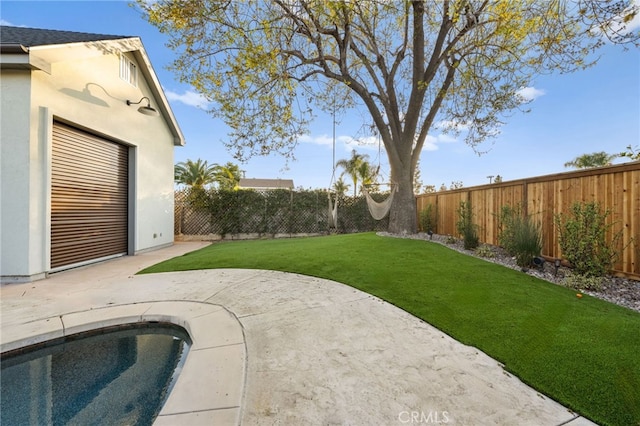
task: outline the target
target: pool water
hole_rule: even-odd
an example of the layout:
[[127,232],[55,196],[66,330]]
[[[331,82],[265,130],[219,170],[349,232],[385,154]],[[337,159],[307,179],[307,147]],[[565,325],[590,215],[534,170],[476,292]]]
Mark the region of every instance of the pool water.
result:
[[60,343],[22,352],[17,355],[3,356],[0,379],[0,425],[150,425],[158,415],[180,371],[190,344],[185,330],[167,326],[148,326],[113,330],[90,336],[73,336]]

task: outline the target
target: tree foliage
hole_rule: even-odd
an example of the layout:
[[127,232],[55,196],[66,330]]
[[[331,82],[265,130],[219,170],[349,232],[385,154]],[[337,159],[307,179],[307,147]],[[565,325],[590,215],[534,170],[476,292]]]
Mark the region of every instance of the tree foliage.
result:
[[354,198],[357,196],[358,182],[362,185],[368,185],[374,182],[377,176],[377,174],[369,162],[369,156],[366,154],[359,154],[356,150],[352,150],[350,159],[341,159],[336,162],[336,167],[344,169],[342,176],[345,174],[349,176],[353,183],[353,194]]
[[186,161],[177,163],[174,167],[174,181],[179,184],[183,184],[190,187],[198,189],[204,189],[207,185],[217,184],[219,189],[228,190],[236,190],[243,172],[236,164],[229,162],[222,166],[218,164],[209,165],[208,161],[200,159],[194,160],[187,159]]
[[606,166],[611,164],[612,161],[620,155],[618,154],[609,154],[603,151],[588,154],[584,154],[564,164],[565,167],[571,167],[580,169]]
[[214,180],[217,184],[219,189],[224,190],[237,190],[239,187],[239,183],[244,172],[240,169],[238,165],[228,161],[225,165],[220,165],[216,164],[213,168],[214,172]]
[[629,158],[633,161],[637,161],[640,160],[640,145],[638,145],[634,148],[631,144],[626,147],[626,151],[619,153],[618,156],[621,157]]
[[215,181],[215,175],[214,166],[210,166],[206,160],[197,159],[195,162],[189,159],[184,162],[177,163],[174,167],[174,181],[179,184],[183,184],[195,188],[201,189]]
[[238,159],[276,152],[290,157],[313,116],[314,106],[329,112],[354,106],[366,110],[379,134],[389,158],[392,182],[398,186],[390,217],[390,232],[416,232],[416,215],[413,194],[413,175],[428,133],[437,124],[442,130],[456,133],[465,128],[467,143],[474,147],[497,134],[505,116],[525,103],[518,91],[529,84],[535,75],[549,71],[570,72],[593,64],[589,54],[602,45],[606,37],[615,42],[637,42],[639,34],[626,32],[624,28],[640,7],[629,0],[615,2],[604,0],[432,0],[428,1],[278,0],[241,1],[197,0],[137,0],[149,20],[170,37],[169,46],[180,53],[172,67],[182,81],[190,84],[214,103],[213,113],[220,117],[232,128],[228,145]]
[[333,190],[340,196],[344,196],[345,194],[349,189],[350,185],[345,182],[344,181],[342,176],[340,176],[333,185]]

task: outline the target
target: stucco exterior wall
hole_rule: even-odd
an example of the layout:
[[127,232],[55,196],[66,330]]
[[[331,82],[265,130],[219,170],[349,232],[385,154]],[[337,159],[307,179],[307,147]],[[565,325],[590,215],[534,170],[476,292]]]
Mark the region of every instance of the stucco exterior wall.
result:
[[2,70],[0,77],[0,217],[0,275],[30,275],[37,272],[29,268],[30,238],[30,213],[31,197],[26,196],[34,184],[31,180],[31,152],[29,122],[30,100],[30,72],[26,70]]
[[[174,136],[163,116],[146,116],[137,111],[138,105],[127,105],[126,100],[137,102],[144,96],[149,97],[154,108],[158,109],[158,101],[140,71],[137,88],[119,77],[120,58],[116,50],[99,45],[87,44],[73,47],[59,52],[43,51],[42,56],[51,63],[51,72],[32,71],[30,87],[28,81],[17,84],[8,81],[6,91],[3,71],[2,114],[2,198],[2,244],[13,247],[2,252],[3,276],[27,275],[33,276],[50,270],[50,170],[52,121],[58,120],[130,147],[130,190],[129,255],[173,243],[173,164]],[[5,102],[10,102],[6,95],[17,91],[31,94],[23,97],[18,109],[12,106],[12,117],[5,115]],[[5,163],[30,165],[9,181],[5,181]],[[4,198],[18,198],[17,204],[6,206]],[[12,128],[10,142],[4,143],[10,136],[4,131]],[[15,187],[11,187],[13,180],[20,180]],[[123,49],[136,48],[129,43]],[[135,55],[128,54],[129,58],[135,61]],[[8,229],[11,236],[4,235]],[[139,63],[138,70],[145,65]]]

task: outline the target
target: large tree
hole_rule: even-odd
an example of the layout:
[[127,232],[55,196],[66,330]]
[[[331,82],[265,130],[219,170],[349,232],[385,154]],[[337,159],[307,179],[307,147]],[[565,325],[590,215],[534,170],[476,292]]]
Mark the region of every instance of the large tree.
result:
[[390,213],[389,232],[416,232],[416,209],[413,191],[413,175],[427,135],[439,123],[444,130],[457,132],[464,127],[467,143],[473,147],[496,134],[506,113],[521,107],[524,100],[517,92],[531,84],[534,76],[547,71],[570,72],[590,65],[590,54],[608,38],[615,42],[637,42],[638,33],[626,33],[624,26],[638,11],[639,6],[631,0],[442,0],[420,1],[398,0],[265,0],[245,1],[223,0],[137,0],[150,21],[172,37],[169,46],[180,52],[173,66],[182,81],[189,83],[215,103],[214,111],[232,128],[229,145],[238,159],[275,152],[290,156],[313,115],[312,107],[317,106],[327,112],[353,107],[366,109],[382,140],[389,160],[391,180],[397,190]]

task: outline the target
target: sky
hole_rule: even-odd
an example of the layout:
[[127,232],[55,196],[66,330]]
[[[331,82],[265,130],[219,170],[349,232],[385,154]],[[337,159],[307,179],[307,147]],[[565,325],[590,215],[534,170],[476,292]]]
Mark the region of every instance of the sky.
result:
[[[594,67],[571,74],[544,75],[531,82],[525,93],[532,99],[529,113],[516,112],[508,118],[498,137],[479,148],[487,153],[479,155],[460,138],[442,134],[436,129],[429,135],[420,159],[420,178],[424,184],[451,186],[451,182],[461,182],[466,187],[489,183],[489,176],[500,175],[504,181],[570,171],[563,164],[582,154],[603,151],[610,153],[623,152],[628,145],[640,146],[640,49],[634,48],[625,51],[621,46],[607,45],[600,52],[601,57]],[[311,124],[309,134],[302,136],[295,152],[296,161],[288,161],[279,156],[255,157],[245,163],[236,161],[220,142],[227,138],[228,128],[224,123],[208,114],[202,97],[190,86],[180,82],[167,68],[177,55],[165,45],[168,39],[142,17],[141,13],[124,1],[0,1],[0,22],[4,25],[140,37],[186,140],[185,147],[175,147],[175,162],[202,159],[210,163],[224,164],[230,161],[239,165],[247,178],[269,178],[292,179],[296,188],[326,188],[332,183],[333,165],[333,118],[320,112]],[[352,149],[367,155],[374,166],[380,165],[382,182],[389,182],[389,169],[384,150],[380,156],[377,144],[365,146],[354,144],[354,138],[363,138],[362,126],[369,121],[361,110],[337,118],[335,160],[350,158]]]

